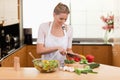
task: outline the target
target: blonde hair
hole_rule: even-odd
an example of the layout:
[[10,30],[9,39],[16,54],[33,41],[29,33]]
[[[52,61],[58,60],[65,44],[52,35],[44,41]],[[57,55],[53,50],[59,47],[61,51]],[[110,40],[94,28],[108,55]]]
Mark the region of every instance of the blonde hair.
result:
[[70,11],[67,5],[64,4],[60,2],[61,3],[58,3],[56,7],[54,9],[54,13],[58,15],[58,14],[63,13],[69,14],[70,12]]

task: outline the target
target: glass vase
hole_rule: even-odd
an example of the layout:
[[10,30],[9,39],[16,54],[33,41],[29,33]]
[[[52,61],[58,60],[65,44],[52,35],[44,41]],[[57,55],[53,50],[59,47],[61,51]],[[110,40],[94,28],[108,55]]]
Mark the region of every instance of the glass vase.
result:
[[104,44],[108,44],[109,42],[109,31],[107,29],[104,35]]

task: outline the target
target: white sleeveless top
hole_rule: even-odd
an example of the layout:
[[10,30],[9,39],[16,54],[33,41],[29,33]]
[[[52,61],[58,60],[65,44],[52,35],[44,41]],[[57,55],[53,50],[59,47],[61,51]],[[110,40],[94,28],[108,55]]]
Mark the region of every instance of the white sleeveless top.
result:
[[[45,43],[45,47],[51,47],[60,46],[65,49],[67,49],[68,42],[68,38],[66,34],[66,32],[64,29],[64,36],[62,37],[57,37],[51,34],[52,24],[51,22],[50,27],[48,33],[46,37]],[[59,51],[56,51],[48,54],[44,54],[42,55],[42,59],[51,60],[55,59],[53,60],[59,60],[61,64],[63,64],[65,59],[66,59],[66,56],[61,54]]]

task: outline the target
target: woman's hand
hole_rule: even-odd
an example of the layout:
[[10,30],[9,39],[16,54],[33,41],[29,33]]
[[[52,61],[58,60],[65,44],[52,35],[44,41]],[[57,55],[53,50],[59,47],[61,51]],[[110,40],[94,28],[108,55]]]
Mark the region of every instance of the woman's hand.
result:
[[67,53],[67,54],[72,56],[76,56],[80,58],[82,57],[77,53]]
[[67,51],[61,47],[58,47],[59,52],[63,55],[66,55],[67,53]]
[[67,53],[67,51],[65,50],[63,50],[59,52],[63,55],[66,55]]

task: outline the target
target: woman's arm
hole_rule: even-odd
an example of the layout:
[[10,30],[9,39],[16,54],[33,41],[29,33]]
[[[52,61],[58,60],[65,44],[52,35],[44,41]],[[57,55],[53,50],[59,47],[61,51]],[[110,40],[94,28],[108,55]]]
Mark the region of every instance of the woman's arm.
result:
[[36,52],[39,54],[41,54],[53,52],[58,50],[59,49],[55,47],[51,48],[53,47],[49,48],[45,47],[44,45],[46,34],[48,33],[49,27],[49,23],[44,23],[40,25],[38,32],[37,44],[37,48]]
[[59,50],[60,53],[64,55],[64,53],[65,55],[67,51],[61,47],[57,46],[59,47],[55,46],[57,47],[45,47],[44,44],[42,44],[38,43],[37,46],[37,53],[40,54],[46,54]]
[[37,44],[37,53],[40,54],[46,54],[52,52],[59,50],[58,49],[57,47],[52,47],[48,48],[44,47],[44,44]]

